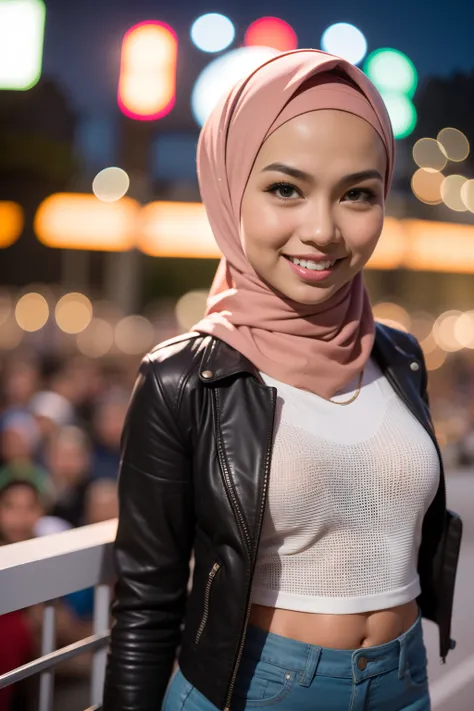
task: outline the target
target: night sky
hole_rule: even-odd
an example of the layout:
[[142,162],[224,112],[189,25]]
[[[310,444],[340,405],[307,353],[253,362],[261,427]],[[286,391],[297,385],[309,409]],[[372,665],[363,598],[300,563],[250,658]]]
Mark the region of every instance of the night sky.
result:
[[336,22],[350,22],[360,28],[368,39],[369,51],[382,47],[392,47],[402,50],[413,60],[422,80],[429,75],[447,75],[457,70],[468,72],[474,70],[474,4],[468,0],[452,0],[445,2],[410,0],[367,0],[359,2],[340,0],[323,3],[312,0],[258,0],[225,0],[221,2],[207,3],[194,0],[178,0],[162,2],[150,0],[45,0],[48,10],[44,57],[44,74],[56,79],[69,98],[73,107],[83,115],[106,113],[114,109],[121,44],[125,31],[136,22],[151,19],[167,21],[177,32],[183,49],[189,44],[189,28],[196,17],[206,12],[221,12],[228,15],[240,29],[240,40],[248,24],[265,14],[280,17],[292,25],[299,37],[299,47],[319,48],[321,35],[328,26]]

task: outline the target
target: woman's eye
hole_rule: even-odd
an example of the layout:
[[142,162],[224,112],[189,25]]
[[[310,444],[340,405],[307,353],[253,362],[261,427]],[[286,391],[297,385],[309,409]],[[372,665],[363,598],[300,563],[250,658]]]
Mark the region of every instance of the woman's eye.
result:
[[369,202],[373,199],[374,195],[372,191],[367,189],[352,189],[346,193],[345,198],[350,202],[358,203],[365,202]]
[[295,199],[293,198],[302,196],[295,186],[287,183],[279,183],[273,185],[268,188],[268,192],[272,193],[277,197],[284,200]]

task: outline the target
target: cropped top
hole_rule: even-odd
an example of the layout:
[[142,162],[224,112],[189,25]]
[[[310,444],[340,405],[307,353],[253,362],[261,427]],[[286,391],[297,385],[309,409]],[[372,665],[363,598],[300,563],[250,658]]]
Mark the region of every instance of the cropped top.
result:
[[[333,614],[366,612],[404,604],[420,594],[417,561],[424,515],[437,492],[440,474],[438,454],[428,434],[397,395],[374,362],[370,361],[365,370],[359,395],[350,405],[343,407],[308,392],[277,381],[262,373],[263,382],[277,389],[277,413],[267,501],[252,591],[252,603],[299,611]],[[345,402],[352,394],[350,390],[338,398]]]

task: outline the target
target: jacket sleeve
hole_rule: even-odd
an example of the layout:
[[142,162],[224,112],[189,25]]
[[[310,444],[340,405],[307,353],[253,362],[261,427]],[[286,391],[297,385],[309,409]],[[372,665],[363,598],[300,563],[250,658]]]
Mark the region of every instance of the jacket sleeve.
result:
[[129,406],[122,438],[122,450],[119,480],[119,520],[114,552],[115,569],[118,575],[112,609],[113,620],[102,711],[159,711],[172,670],[183,621],[194,527],[191,462],[177,419],[159,377],[160,364],[151,362],[146,358],[142,363]]

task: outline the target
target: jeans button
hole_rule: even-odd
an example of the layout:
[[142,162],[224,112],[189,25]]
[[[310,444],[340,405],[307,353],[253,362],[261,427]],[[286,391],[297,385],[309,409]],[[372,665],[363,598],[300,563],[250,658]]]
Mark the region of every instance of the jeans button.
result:
[[367,665],[367,659],[364,657],[360,657],[358,660],[357,665],[360,670],[363,671],[366,669]]

